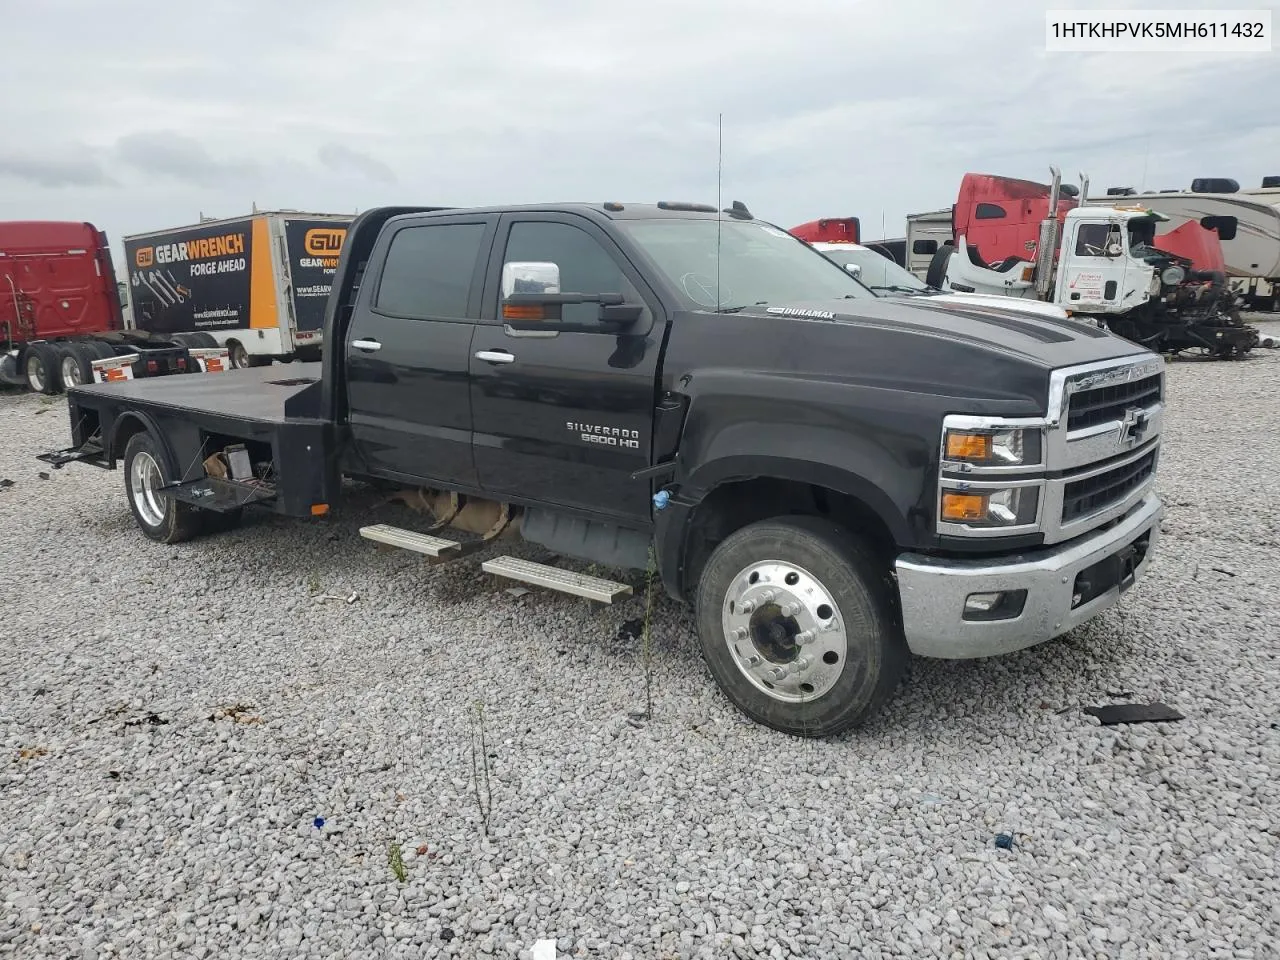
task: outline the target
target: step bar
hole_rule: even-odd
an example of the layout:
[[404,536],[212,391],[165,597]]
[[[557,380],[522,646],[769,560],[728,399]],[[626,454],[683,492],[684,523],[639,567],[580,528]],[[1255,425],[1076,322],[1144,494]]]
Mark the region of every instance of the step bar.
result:
[[482,570],[493,575],[512,579],[608,604],[633,592],[631,586],[509,556],[503,556],[483,562]]
[[377,524],[360,528],[361,536],[379,543],[436,558],[452,557],[461,554],[462,543],[385,524]]
[[[481,569],[489,574],[608,604],[633,593],[633,586],[509,556],[502,556],[482,562]],[[377,524],[360,528],[360,536],[384,545],[407,550],[442,560],[455,559],[485,545],[485,541],[473,541],[465,544],[386,524]]]

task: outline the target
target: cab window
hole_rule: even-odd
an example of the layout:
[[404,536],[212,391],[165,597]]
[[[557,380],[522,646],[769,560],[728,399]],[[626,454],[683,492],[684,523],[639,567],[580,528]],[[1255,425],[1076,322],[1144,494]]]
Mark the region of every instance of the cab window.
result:
[[1090,257],[1118,257],[1121,251],[1121,234],[1118,225],[1101,223],[1087,223],[1079,225],[1074,255]]

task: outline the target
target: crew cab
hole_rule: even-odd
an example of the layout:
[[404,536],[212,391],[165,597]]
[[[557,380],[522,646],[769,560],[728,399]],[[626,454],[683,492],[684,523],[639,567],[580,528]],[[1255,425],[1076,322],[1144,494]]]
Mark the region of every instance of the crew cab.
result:
[[404,487],[429,517],[420,530],[372,523],[361,535],[445,561],[476,555],[487,572],[611,603],[629,594],[631,585],[497,553],[505,537],[521,537],[555,553],[617,570],[653,570],[666,593],[691,605],[706,665],[729,701],[761,724],[799,736],[828,736],[874,716],[897,689],[910,655],[973,659],[1018,650],[1063,634],[1112,605],[1149,567],[1163,509],[1153,489],[1161,438],[1165,372],[1160,358],[1130,341],[1071,321],[996,310],[959,310],[934,298],[878,298],[840,266],[741,205],[584,203],[463,209],[396,207],[367,210],[351,224],[326,310],[322,362],[76,387],[68,392],[73,446],[40,456],[56,466],[76,461],[122,470],[131,511],[145,536],[167,544],[224,528],[253,505],[300,518],[323,516],[339,504],[345,477]]

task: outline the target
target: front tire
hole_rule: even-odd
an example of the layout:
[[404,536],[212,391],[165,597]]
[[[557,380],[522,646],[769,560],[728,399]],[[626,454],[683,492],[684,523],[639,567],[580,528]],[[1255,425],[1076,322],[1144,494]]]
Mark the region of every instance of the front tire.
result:
[[200,532],[201,519],[195,507],[178,501],[159,488],[172,481],[174,475],[167,458],[154,438],[144,430],[131,436],[125,448],[123,468],[128,500],[136,522],[147,537],[158,542],[172,544],[190,540]]
[[697,625],[704,658],[721,691],[744,713],[761,724],[799,737],[824,737],[856,727],[875,714],[889,700],[905,672],[909,656],[883,563],[858,539],[831,522],[819,518],[798,516],[760,521],[735,532],[716,547],[704,567],[696,591]]

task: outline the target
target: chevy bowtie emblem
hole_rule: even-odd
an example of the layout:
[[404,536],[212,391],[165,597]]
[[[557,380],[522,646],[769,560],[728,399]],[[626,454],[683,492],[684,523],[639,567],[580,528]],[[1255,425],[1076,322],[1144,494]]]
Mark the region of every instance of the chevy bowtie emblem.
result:
[[1120,441],[1123,446],[1135,446],[1141,441],[1149,425],[1149,421],[1146,412],[1140,408],[1132,407],[1127,409],[1121,423],[1120,434]]

